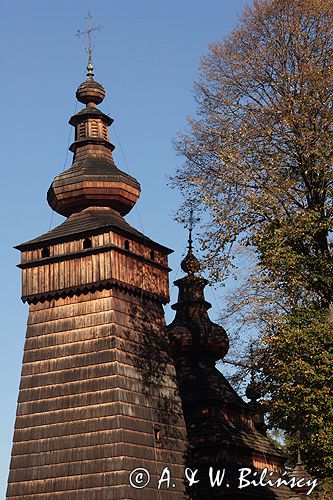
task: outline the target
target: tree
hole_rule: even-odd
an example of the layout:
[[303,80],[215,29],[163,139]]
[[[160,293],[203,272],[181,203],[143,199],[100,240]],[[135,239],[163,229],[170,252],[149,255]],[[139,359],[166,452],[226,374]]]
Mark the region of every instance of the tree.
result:
[[269,395],[270,417],[270,424],[287,429],[290,436],[287,442],[287,449],[291,458],[295,463],[297,455],[297,445],[300,446],[301,456],[306,459],[306,463],[316,477],[333,477],[333,407],[332,388],[333,376],[332,329],[322,310],[309,306],[295,308],[291,314],[278,316],[275,321],[275,325],[265,331],[259,351],[259,358],[262,369],[264,387]]
[[[230,36],[221,43],[210,45],[208,55],[202,59],[200,80],[195,85],[197,115],[189,120],[189,132],[180,134],[175,146],[186,161],[173,178],[173,183],[207,215],[201,238],[204,261],[213,281],[222,281],[237,261],[237,254],[247,249],[252,254],[253,272],[248,274],[239,305],[251,306],[251,319],[259,326],[265,352],[258,359],[276,362],[282,354],[286,372],[269,368],[265,362],[260,365],[268,397],[272,402],[270,414],[271,422],[292,434],[295,429],[291,404],[286,407],[277,388],[282,387],[286,379],[293,385],[296,376],[288,349],[292,353],[298,344],[296,332],[302,332],[305,351],[301,351],[299,368],[305,367],[303,356],[313,350],[332,357],[332,346],[326,340],[333,333],[329,310],[332,304],[333,284],[333,262],[330,243],[333,221],[332,201],[333,155],[333,0],[261,0],[246,8],[238,26]],[[328,371],[321,364],[312,366],[313,378],[319,380],[311,385],[304,372],[304,384],[297,384],[298,425],[304,427],[307,421],[307,409],[298,407],[299,402],[309,390],[322,401],[321,411],[331,415],[327,400],[321,397],[323,388],[331,386]],[[310,449],[315,434],[311,427],[307,435],[303,435],[304,457],[312,471],[325,475],[328,444],[307,456],[306,449]],[[311,316],[322,335],[314,335],[314,328],[301,323],[303,313]],[[301,325],[295,330],[295,322]]]

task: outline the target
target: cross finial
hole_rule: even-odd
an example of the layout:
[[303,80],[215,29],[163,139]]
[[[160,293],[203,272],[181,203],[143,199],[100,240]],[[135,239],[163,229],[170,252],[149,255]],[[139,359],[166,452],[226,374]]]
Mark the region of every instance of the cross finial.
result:
[[188,249],[191,250],[192,250],[192,244],[193,242],[192,237],[192,233],[194,225],[193,207],[191,205],[190,211],[188,223],[189,234],[188,243]]
[[190,206],[189,216],[186,222],[185,227],[187,227],[189,231],[188,246],[189,251],[192,251],[193,247],[192,246],[193,241],[192,239],[192,235],[193,229],[196,223],[199,222],[200,219],[194,217],[194,212],[193,205]]
[[92,32],[96,31],[100,31],[103,27],[99,25],[94,27],[92,23],[93,19],[93,15],[92,17],[90,11],[88,11],[88,15],[84,18],[88,20],[88,29],[82,33],[79,29],[76,37],[80,38],[81,37],[88,40],[88,46],[86,50],[88,54],[87,76],[89,77],[93,77],[92,51],[93,51],[92,40]]
[[192,238],[192,234],[195,223],[199,222],[200,220],[199,218],[195,218],[194,215],[193,203],[190,203],[190,208],[188,217],[185,217],[181,219],[179,219],[179,222],[183,223],[185,228],[187,228],[189,231],[188,246],[188,250],[190,251],[194,250],[192,245],[193,241]]

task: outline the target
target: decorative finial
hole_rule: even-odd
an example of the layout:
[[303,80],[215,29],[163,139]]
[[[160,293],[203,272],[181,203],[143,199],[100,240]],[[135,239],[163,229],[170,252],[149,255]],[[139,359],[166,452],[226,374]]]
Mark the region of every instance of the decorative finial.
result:
[[189,231],[188,244],[188,250],[187,254],[183,260],[182,259],[181,266],[182,270],[192,276],[200,270],[200,266],[199,262],[193,253],[193,245],[192,234],[195,222],[197,222],[201,219],[197,218],[194,218],[194,212],[192,204],[190,207],[189,218],[181,220]]
[[99,25],[94,27],[92,24],[93,16],[91,16],[90,11],[88,11],[88,16],[84,17],[86,18],[88,22],[88,29],[82,33],[79,29],[77,34],[75,36],[79,38],[83,36],[84,40],[88,39],[88,47],[86,50],[88,54],[88,58],[87,73],[88,78],[92,78],[94,75],[93,71],[92,56],[92,52],[94,47],[92,45],[92,32],[97,31],[99,31],[104,27]]
[[257,400],[260,399],[261,393],[261,391],[260,386],[256,380],[255,373],[255,369],[254,352],[252,344],[250,347],[250,382],[246,389],[246,395],[250,400],[252,404],[256,404]]

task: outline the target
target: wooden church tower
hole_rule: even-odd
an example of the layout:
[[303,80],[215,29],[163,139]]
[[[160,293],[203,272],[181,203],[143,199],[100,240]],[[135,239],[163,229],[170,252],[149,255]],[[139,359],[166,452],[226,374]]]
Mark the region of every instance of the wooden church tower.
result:
[[[151,240],[129,225],[123,217],[132,209],[140,194],[140,186],[137,180],[117,168],[112,157],[113,145],[109,142],[108,129],[113,120],[96,107],[103,101],[105,94],[103,87],[93,79],[92,64],[88,64],[87,81],[78,86],[76,98],[86,106],[69,120],[75,128],[75,140],[69,149],[74,153],[72,166],[53,180],[46,197],[52,209],[66,217],[65,221],[53,230],[17,247],[21,252],[22,299],[30,305],[7,494],[9,500],[51,500],[185,499],[183,480],[186,445],[185,427],[174,367],[170,354],[162,305],[169,301],[168,260],[169,249]],[[130,486],[129,475],[135,468],[146,468],[150,473],[150,481],[143,490]],[[171,489],[157,489],[157,483],[164,467],[169,467],[173,482]],[[139,476],[139,484],[147,479]]]

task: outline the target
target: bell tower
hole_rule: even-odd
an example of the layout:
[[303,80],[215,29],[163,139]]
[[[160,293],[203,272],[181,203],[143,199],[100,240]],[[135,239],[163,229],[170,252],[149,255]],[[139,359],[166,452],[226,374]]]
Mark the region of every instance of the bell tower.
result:
[[[77,88],[76,97],[85,107],[69,120],[75,128],[75,140],[70,148],[74,155],[71,168],[55,177],[47,193],[47,200],[52,209],[66,217],[64,222],[50,231],[17,247],[21,252],[22,286],[22,300],[30,304],[7,494],[7,500],[44,500],[186,499],[183,483],[186,437],[181,401],[177,386],[175,368],[171,358],[162,305],[169,301],[168,278],[168,254],[172,251],[155,242],[129,225],[123,217],[133,208],[140,194],[140,186],[137,180],[117,168],[112,157],[114,146],[109,142],[108,129],[113,120],[97,108],[105,96],[104,87],[94,80],[92,64],[89,60],[87,79]],[[150,479],[144,489],[136,488],[129,483],[130,472],[139,467],[149,471]],[[171,490],[156,489],[163,467],[169,468],[173,482]]]

